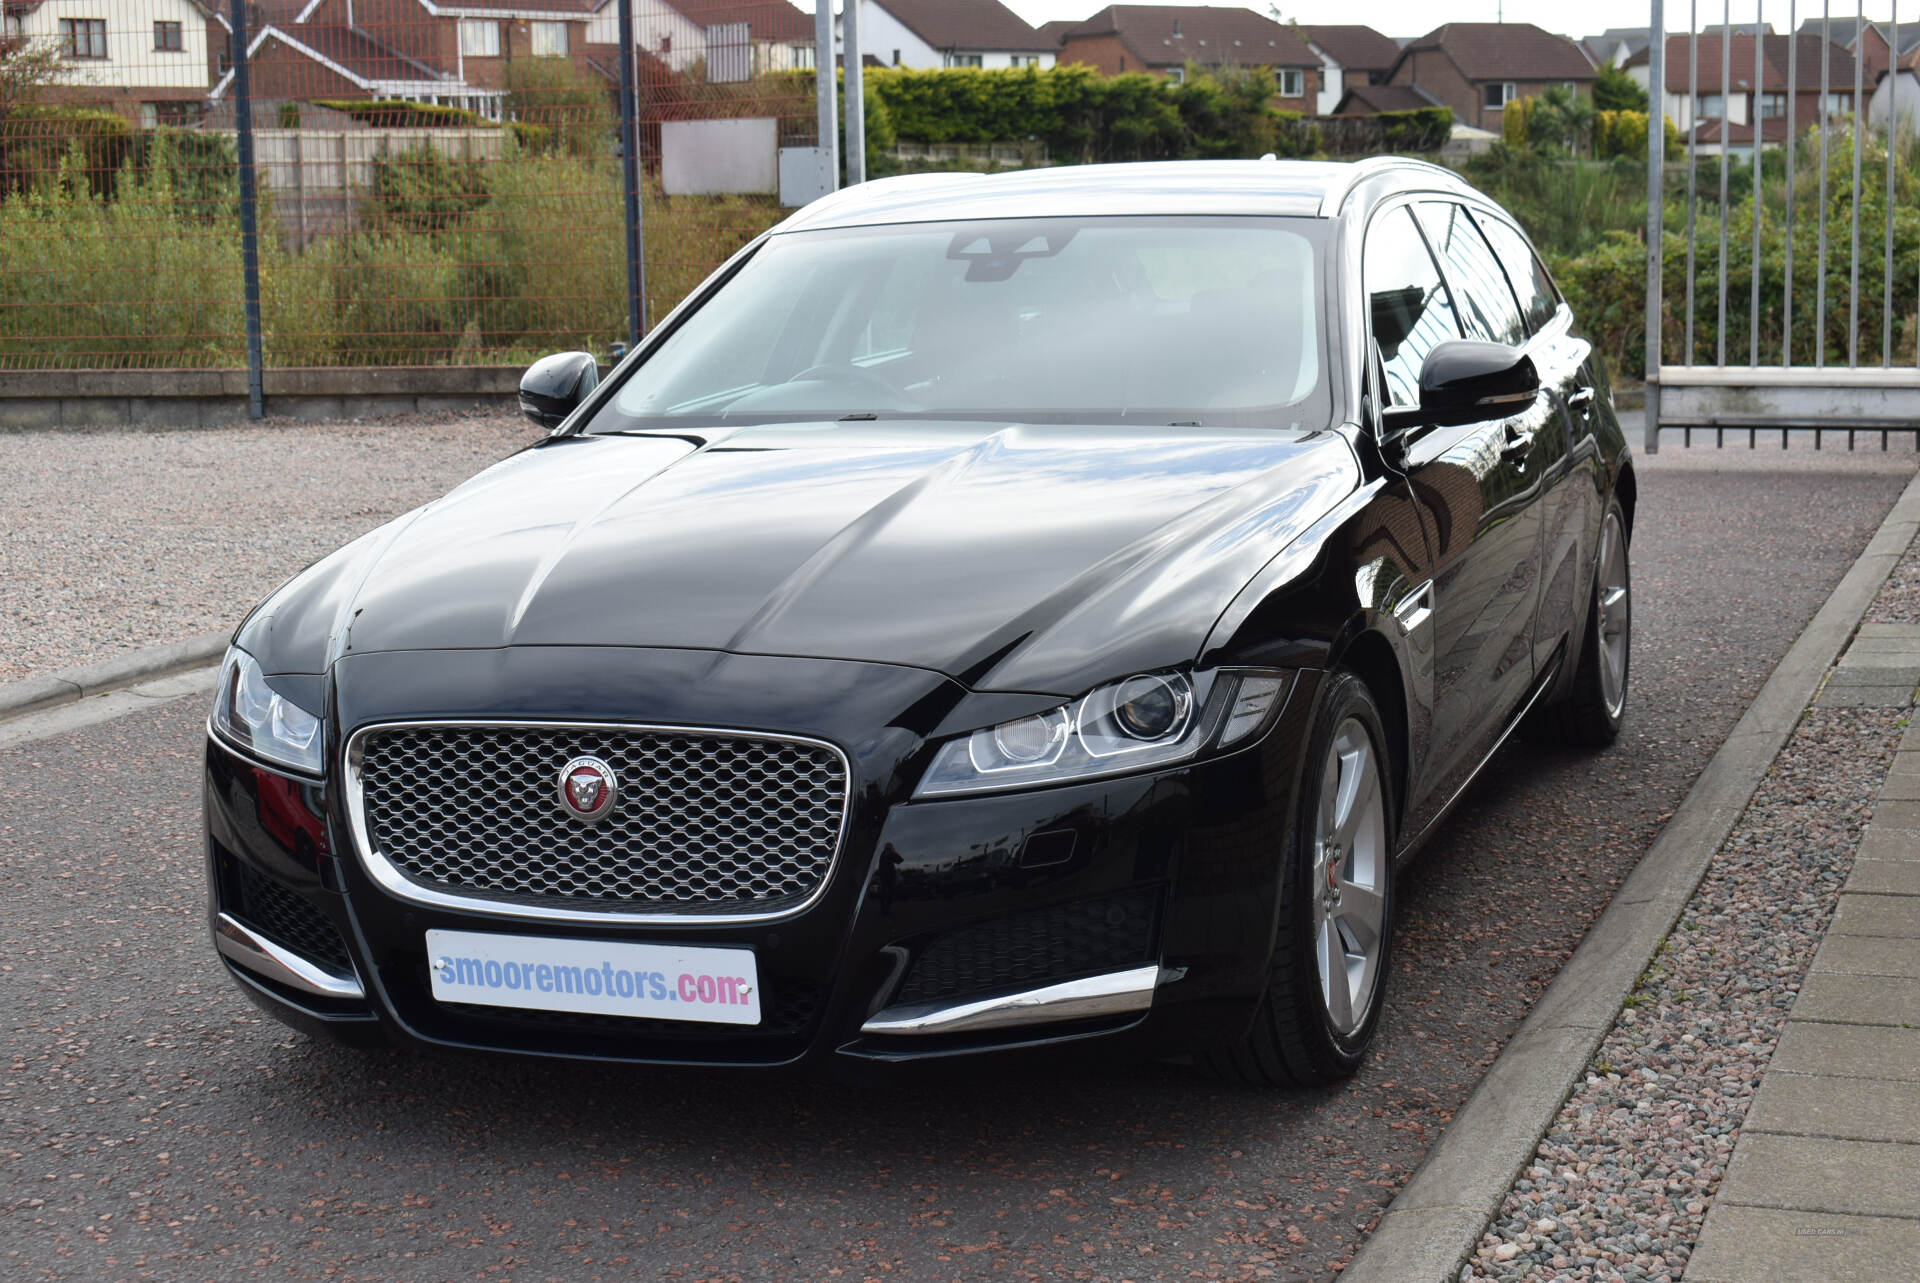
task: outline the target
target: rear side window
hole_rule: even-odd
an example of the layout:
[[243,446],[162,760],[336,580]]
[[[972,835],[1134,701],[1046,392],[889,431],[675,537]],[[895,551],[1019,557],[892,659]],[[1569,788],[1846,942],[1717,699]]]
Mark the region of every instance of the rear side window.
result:
[[1475,220],[1485,232],[1506,271],[1531,331],[1537,332],[1553,318],[1559,306],[1559,295],[1545,269],[1517,229],[1502,220],[1483,213],[1475,213]]
[[1387,397],[1390,407],[1411,407],[1419,404],[1419,374],[1425,357],[1437,343],[1462,336],[1448,293],[1410,209],[1401,207],[1380,215],[1369,229],[1363,259],[1363,273],[1373,335],[1384,363]]
[[1503,267],[1462,206],[1450,202],[1422,202],[1416,209],[1436,254],[1440,257],[1455,301],[1471,336],[1511,346],[1523,345],[1529,333]]

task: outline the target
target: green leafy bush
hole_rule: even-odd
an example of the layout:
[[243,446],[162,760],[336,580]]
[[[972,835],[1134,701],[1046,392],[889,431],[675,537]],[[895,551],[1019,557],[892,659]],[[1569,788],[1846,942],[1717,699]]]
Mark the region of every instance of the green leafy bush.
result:
[[1082,64],[1051,68],[919,70],[893,67],[867,70],[869,130],[878,118],[896,139],[928,144],[1034,142],[1045,147],[1051,160],[1068,163],[1211,157],[1256,157],[1269,151],[1305,156],[1317,148],[1318,136],[1270,105],[1276,89],[1270,72],[1258,68],[1215,70],[1191,66],[1181,84],[1139,72],[1107,77]]
[[377,128],[400,128],[497,127],[495,123],[476,113],[454,107],[396,99],[392,100],[314,100],[313,105],[348,115],[356,121]]
[[96,192],[106,192],[129,155],[133,131],[124,118],[107,110],[46,104],[23,104],[12,107],[0,122],[0,196],[48,181],[58,172],[83,175]]
[[572,156],[600,156],[610,154],[616,133],[617,117],[609,88],[580,71],[568,60],[557,58],[522,58],[508,62],[505,106],[510,119],[552,130],[552,146]]
[[489,197],[485,166],[478,162],[453,159],[430,146],[420,145],[372,160],[372,187],[363,205],[363,215],[371,226],[394,232],[441,232],[463,224]]

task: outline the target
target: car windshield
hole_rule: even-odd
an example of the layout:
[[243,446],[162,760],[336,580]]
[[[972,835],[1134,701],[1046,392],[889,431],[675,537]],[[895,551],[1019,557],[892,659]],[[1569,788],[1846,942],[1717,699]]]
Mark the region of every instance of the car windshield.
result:
[[730,280],[651,351],[588,430],[607,431],[848,418],[977,418],[1036,422],[1193,424],[1206,426],[1319,427],[1326,422],[1317,262],[1318,220],[1271,218],[1143,218],[1095,217],[927,223],[789,233],[773,236]]

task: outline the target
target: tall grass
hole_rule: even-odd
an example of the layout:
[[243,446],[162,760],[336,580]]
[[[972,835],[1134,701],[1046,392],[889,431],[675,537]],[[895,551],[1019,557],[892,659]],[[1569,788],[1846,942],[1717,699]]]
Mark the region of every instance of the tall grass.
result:
[[[601,354],[627,333],[626,271],[619,169],[605,157],[526,153],[510,147],[506,159],[484,167],[484,187],[425,221],[394,217],[393,200],[434,201],[438,196],[413,190],[370,193],[360,231],[315,240],[301,253],[285,249],[271,200],[262,201],[260,250],[264,359],[276,366],[516,363],[555,348],[583,348]],[[231,367],[246,362],[238,208],[209,209],[204,193],[176,190],[173,166],[125,167],[109,195],[94,192],[76,159],[48,181],[0,205],[0,368]],[[658,319],[729,253],[781,217],[773,202],[746,198],[667,198],[652,187],[643,194],[649,315]]]

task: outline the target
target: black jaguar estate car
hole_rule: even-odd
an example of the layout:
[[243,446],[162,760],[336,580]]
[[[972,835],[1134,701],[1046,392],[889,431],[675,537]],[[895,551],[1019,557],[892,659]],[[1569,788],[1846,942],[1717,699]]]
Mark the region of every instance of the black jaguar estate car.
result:
[[1353,1072],[1380,1022],[1391,962],[1395,873],[1515,727],[1593,747],[1615,738],[1627,695],[1633,470],[1602,371],[1526,237],[1502,210],[1442,168],[1382,159],[1355,165],[1226,161],[912,177],[869,183],[812,204],[739,252],[600,382],[588,354],[551,356],[527,372],[521,403],[550,436],[308,568],[255,609],[236,632],[210,720],[204,788],[214,944],[246,994],[288,1024],[341,1038],[635,1062],[845,1069],[1082,1043],[1116,1055],[1183,1053],[1257,1084],[1320,1084]]

